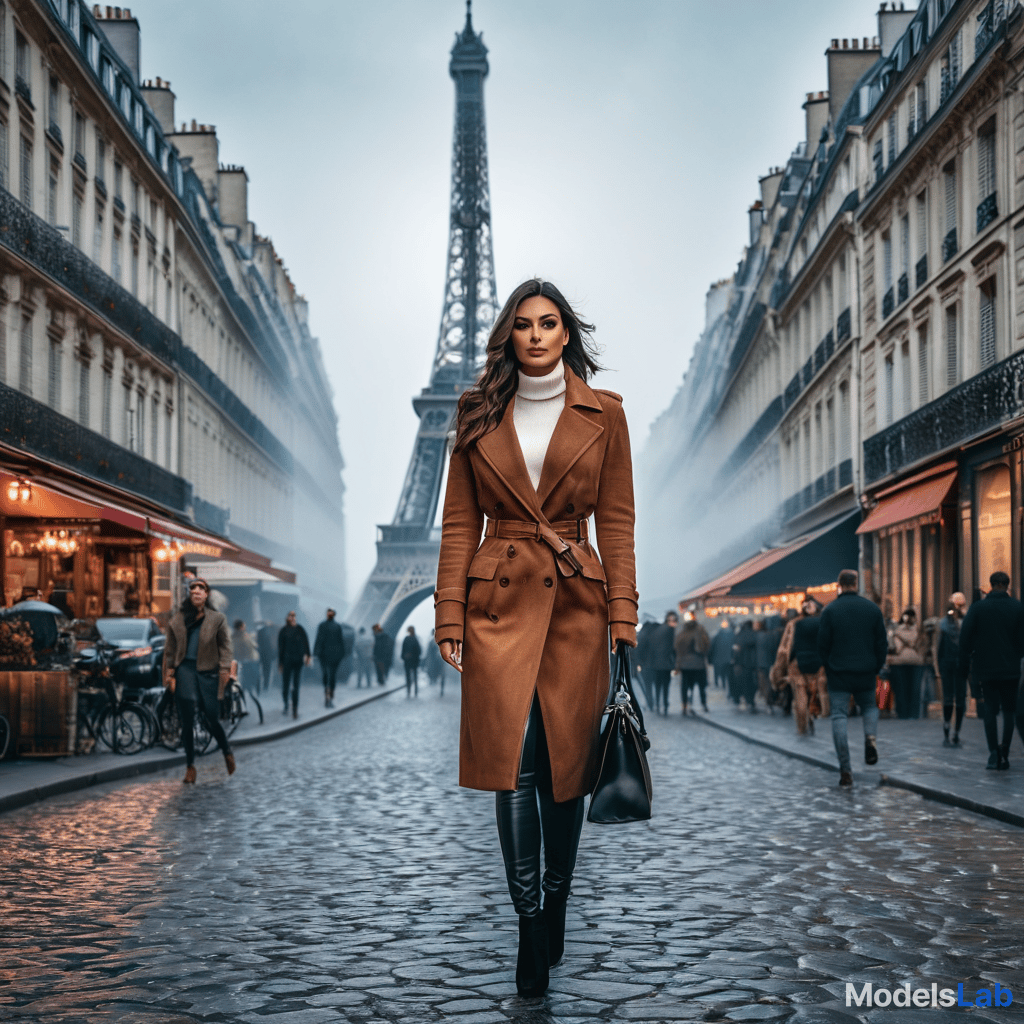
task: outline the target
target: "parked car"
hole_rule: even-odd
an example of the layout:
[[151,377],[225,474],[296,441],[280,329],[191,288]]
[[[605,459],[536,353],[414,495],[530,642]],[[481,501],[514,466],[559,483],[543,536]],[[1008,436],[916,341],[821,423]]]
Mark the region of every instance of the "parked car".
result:
[[[161,685],[161,674],[165,637],[154,618],[110,617],[96,619],[94,639],[99,639],[117,648],[111,667],[115,681],[130,689],[143,689]],[[79,653],[86,660],[96,655],[88,646]]]

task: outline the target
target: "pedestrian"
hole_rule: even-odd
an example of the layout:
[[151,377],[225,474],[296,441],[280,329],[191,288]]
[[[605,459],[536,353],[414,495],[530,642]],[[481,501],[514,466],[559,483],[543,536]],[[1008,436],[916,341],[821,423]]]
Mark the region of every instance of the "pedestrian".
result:
[[643,623],[638,631],[637,646],[632,664],[635,679],[639,685],[648,709],[655,710],[655,690],[653,680],[653,671],[648,664],[650,656],[650,645],[652,637],[660,624],[652,616],[645,614],[643,618]]
[[428,678],[429,685],[440,685],[440,696],[444,695],[445,678],[447,671],[447,667],[434,640],[437,630],[431,630],[431,641],[427,643],[424,658],[424,669]]
[[262,674],[262,684],[261,688],[269,691],[274,667],[277,662],[277,653],[278,627],[271,622],[264,620],[256,634],[257,645]]
[[357,688],[361,688],[364,677],[368,689],[371,685],[371,673],[373,669],[373,658],[374,640],[372,636],[368,634],[365,627],[360,627],[355,640],[355,655],[357,671]]
[[724,689],[730,689],[730,683],[733,648],[735,641],[735,633],[728,619],[723,619],[719,629],[711,640],[710,655],[710,660],[714,670],[714,677],[715,685]]
[[888,642],[884,619],[878,606],[857,593],[859,577],[855,570],[843,570],[838,577],[839,595],[821,613],[818,631],[818,652],[826,673],[834,743],[840,767],[840,787],[850,787],[853,783],[847,724],[851,696],[862,713],[865,742],[865,764],[872,765],[878,761],[876,740],[878,715],[876,695],[877,676],[886,662]]
[[820,712],[823,717],[831,713],[825,672],[818,650],[821,605],[814,598],[806,598],[801,606],[801,613],[793,622],[792,636],[789,651],[789,663],[786,670],[793,696],[793,711],[796,722],[797,734],[814,733],[814,721]]
[[[959,670],[964,677],[970,669],[980,685],[984,698],[984,724],[989,753],[987,769],[1005,770],[1009,768],[1008,756],[1015,722],[1018,684],[1021,676],[1021,660],[1024,655],[1024,605],[1008,593],[1010,578],[1005,572],[997,571],[990,576],[990,591],[984,599],[973,603],[967,612],[960,629]],[[1001,710],[1003,715],[1002,741],[998,739],[998,717]]]
[[345,639],[341,624],[336,621],[336,611],[332,608],[327,608],[325,620],[318,626],[312,654],[320,661],[325,697],[325,708],[334,708],[333,700],[335,691],[338,667],[346,653]]
[[675,652],[674,643],[678,620],[677,614],[670,610],[666,614],[663,622],[652,634],[646,658],[653,678],[655,712],[667,715],[670,684],[672,675],[675,670]]
[[680,685],[682,712],[684,716],[692,712],[692,690],[696,686],[699,690],[703,711],[708,712],[706,696],[707,672],[707,653],[710,647],[710,642],[707,632],[696,620],[695,614],[690,608],[683,612],[683,625],[674,638],[675,668],[680,674]]
[[757,712],[755,698],[757,690],[756,663],[756,637],[752,620],[746,619],[735,636],[732,677],[734,684],[733,702],[738,706],[744,701],[751,713]]
[[[609,691],[608,644],[636,646],[637,594],[635,585],[633,487],[628,433],[619,395],[591,389],[584,381],[599,368],[592,354],[591,331],[550,283],[532,279],[514,290],[491,329],[485,367],[477,385],[461,396],[445,501],[436,600],[436,634],[444,660],[463,672],[460,784],[496,792],[496,816],[510,894],[519,919],[520,942],[515,985],[522,996],[538,996],[547,989],[549,971],[563,956],[566,907],[584,815],[584,797],[594,782],[601,719]],[[603,566],[590,542],[588,520],[594,515]]]
[[297,719],[300,682],[303,667],[311,663],[310,648],[305,628],[297,624],[296,613],[293,609],[287,613],[285,626],[278,633],[278,663],[282,678],[284,709],[283,713],[287,716],[290,701],[293,719]]
[[921,713],[921,677],[923,662],[922,646],[924,638],[918,627],[916,609],[908,606],[903,612],[899,621],[889,632],[887,661],[897,717],[902,719],[919,718]]
[[197,710],[203,715],[209,731],[223,754],[228,774],[233,774],[236,767],[232,751],[219,718],[219,703],[228,682],[232,655],[232,644],[225,615],[207,606],[210,589],[205,579],[197,577],[190,582],[187,596],[170,622],[166,636],[163,659],[164,684],[174,696],[186,759],[185,784],[196,783],[194,728]]
[[772,667],[776,645],[774,643],[767,618],[760,618],[754,621],[755,643],[755,663],[756,695],[761,697],[769,711],[774,715],[774,706],[773,693],[769,680],[769,674]]
[[937,639],[934,650],[934,667],[941,685],[943,709],[943,746],[959,746],[961,726],[966,712],[966,678],[958,672],[960,632],[967,604],[965,594],[956,591],[951,597],[944,616],[939,622],[936,633]]
[[406,677],[406,694],[407,698],[414,695],[418,697],[418,671],[422,652],[422,648],[416,636],[414,626],[408,626],[407,635],[403,640],[401,651],[401,655]]
[[240,682],[243,687],[252,691],[258,691],[260,674],[259,659],[259,654],[256,642],[248,632],[244,620],[235,619],[231,636],[233,656],[237,662]]
[[385,632],[380,624],[375,624],[372,628],[374,636],[372,656],[379,686],[384,686],[392,667],[394,655],[394,640],[389,634]]

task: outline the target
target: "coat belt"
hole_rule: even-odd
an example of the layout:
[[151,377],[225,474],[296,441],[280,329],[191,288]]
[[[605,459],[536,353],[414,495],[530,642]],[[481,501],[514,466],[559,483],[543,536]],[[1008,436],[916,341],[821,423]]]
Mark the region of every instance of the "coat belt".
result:
[[[487,518],[484,535],[488,537],[509,538],[532,537],[543,540],[545,534],[541,524],[515,520],[493,519]],[[585,519],[579,520],[557,521],[550,524],[556,534],[562,538],[574,540],[589,540],[589,521]]]

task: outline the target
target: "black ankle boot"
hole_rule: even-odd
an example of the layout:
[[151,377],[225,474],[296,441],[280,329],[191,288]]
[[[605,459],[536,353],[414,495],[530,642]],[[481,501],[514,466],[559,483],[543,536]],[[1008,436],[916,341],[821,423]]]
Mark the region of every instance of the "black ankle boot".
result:
[[564,951],[564,944],[567,897],[563,898],[549,896],[545,901],[543,912],[547,931],[548,953],[548,961],[550,969],[556,967],[561,961]]
[[548,963],[547,932],[544,914],[532,916],[519,916],[519,947],[516,974],[516,983],[519,994],[525,997],[535,997],[543,995],[549,984]]

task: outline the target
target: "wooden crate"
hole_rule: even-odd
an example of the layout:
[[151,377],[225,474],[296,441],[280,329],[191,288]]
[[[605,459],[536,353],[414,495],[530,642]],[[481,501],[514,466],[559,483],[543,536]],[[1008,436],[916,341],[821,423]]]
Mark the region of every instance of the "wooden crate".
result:
[[11,747],[16,756],[65,756],[74,753],[77,718],[77,698],[76,685],[69,672],[51,672],[22,671],[18,672],[0,672],[0,709],[8,719],[12,728]]

